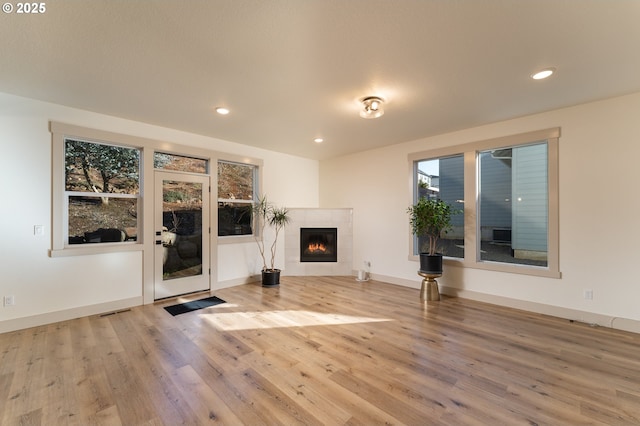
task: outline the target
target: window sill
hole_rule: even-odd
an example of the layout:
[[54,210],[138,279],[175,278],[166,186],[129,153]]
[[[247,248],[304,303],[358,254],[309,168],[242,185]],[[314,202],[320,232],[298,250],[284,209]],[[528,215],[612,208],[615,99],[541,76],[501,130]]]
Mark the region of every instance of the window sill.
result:
[[533,266],[517,264],[502,263],[496,262],[484,261],[482,262],[471,262],[467,263],[463,262],[459,262],[460,266],[484,270],[517,274],[560,279],[561,275],[560,271],[552,269],[548,267]]
[[49,257],[55,258],[60,257],[82,256],[109,253],[124,252],[139,251],[143,251],[143,244],[137,243],[134,244],[130,243],[115,243],[111,244],[107,243],[103,243],[99,245],[95,244],[87,244],[77,247],[70,247],[62,249],[55,249],[49,250]]
[[250,243],[255,243],[255,239],[253,235],[230,235],[226,236],[218,236],[218,245],[229,244],[235,244]]
[[[550,278],[561,278],[561,272],[558,270],[552,270],[552,268],[515,264],[485,261],[481,262],[475,262],[469,261],[459,258],[443,257],[443,264],[454,267],[478,269],[496,272],[500,272],[543,277]],[[419,262],[419,256],[414,255],[410,255],[408,260]]]

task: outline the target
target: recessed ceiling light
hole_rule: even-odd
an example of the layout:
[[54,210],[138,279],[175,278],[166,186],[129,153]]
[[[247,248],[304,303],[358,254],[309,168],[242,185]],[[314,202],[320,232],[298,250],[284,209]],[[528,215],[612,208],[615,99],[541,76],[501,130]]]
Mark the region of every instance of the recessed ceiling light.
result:
[[230,110],[224,107],[218,107],[217,109],[216,107],[216,112],[221,115],[225,115],[229,114]]
[[313,141],[317,143],[321,143],[325,140],[322,138],[318,138],[320,137],[316,138]]
[[543,70],[542,70],[531,75],[531,78],[538,80],[547,78],[552,75],[555,71],[555,68],[548,68]]

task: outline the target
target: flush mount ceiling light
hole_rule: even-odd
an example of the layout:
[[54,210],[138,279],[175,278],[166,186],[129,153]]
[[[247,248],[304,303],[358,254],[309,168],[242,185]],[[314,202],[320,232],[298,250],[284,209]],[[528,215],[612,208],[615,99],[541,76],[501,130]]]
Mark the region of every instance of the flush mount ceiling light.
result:
[[221,115],[225,115],[229,114],[230,110],[228,108],[222,107],[218,107],[217,109],[216,107],[216,112]]
[[383,105],[384,100],[382,98],[374,96],[370,96],[362,99],[362,108],[360,112],[360,117],[367,119],[378,118],[384,114]]
[[316,137],[313,141],[316,143],[321,143],[325,140],[322,138],[318,137],[317,139]]
[[549,77],[555,72],[555,68],[549,68],[542,70],[531,75],[531,78],[535,80],[539,80],[544,79]]

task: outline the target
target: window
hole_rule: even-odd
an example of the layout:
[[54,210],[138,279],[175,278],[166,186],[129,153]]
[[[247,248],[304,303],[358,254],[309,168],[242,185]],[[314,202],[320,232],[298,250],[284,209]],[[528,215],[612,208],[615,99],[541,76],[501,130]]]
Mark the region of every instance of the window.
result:
[[[262,160],[185,146],[123,134],[71,125],[52,121],[49,126],[52,137],[52,212],[50,257],[80,256],[90,254],[153,250],[155,241],[154,213],[158,194],[155,190],[155,171],[161,170],[208,176],[215,186],[219,176],[220,235],[229,235],[229,238],[219,238],[217,244],[236,244],[253,240],[253,230],[250,207],[258,195]],[[178,204],[192,201],[193,197],[178,191],[164,194]],[[219,165],[218,175],[212,173],[212,164]],[[145,262],[153,262],[153,256],[144,256]],[[150,219],[143,223],[143,214]]]
[[208,160],[186,156],[182,156],[178,155],[159,152],[154,152],[154,168],[159,169],[193,173],[204,174],[208,173],[208,167],[209,163]]
[[138,233],[138,210],[140,194],[140,149],[65,138],[64,145],[65,182],[64,187],[64,200],[67,218],[64,234],[68,245],[136,241]]
[[257,166],[253,164],[248,164],[225,161],[218,161],[218,236],[253,235],[253,223],[251,211],[253,203],[257,200]]
[[547,168],[547,141],[531,145],[515,146],[478,152],[479,194],[478,219],[480,243],[479,260],[528,265],[547,266],[548,181]]
[[[461,262],[462,266],[501,271],[553,277],[559,277],[558,242],[558,147],[559,129],[555,128],[409,155],[413,186],[411,197],[412,204],[421,196],[439,198],[446,201],[456,210],[464,204],[464,215],[453,215],[453,229],[441,239],[442,252],[450,261]],[[421,242],[412,236],[410,258],[416,258]]]
[[[442,235],[438,244],[437,251],[447,257],[464,258],[464,216],[462,212],[464,205],[464,155],[456,155],[452,156],[415,161],[415,173],[414,177],[416,193],[414,197],[415,202],[422,197],[440,199],[451,205],[452,211],[460,213],[452,215],[452,223],[453,229]],[[418,237],[414,249],[414,254],[425,251],[428,244],[428,237]]]

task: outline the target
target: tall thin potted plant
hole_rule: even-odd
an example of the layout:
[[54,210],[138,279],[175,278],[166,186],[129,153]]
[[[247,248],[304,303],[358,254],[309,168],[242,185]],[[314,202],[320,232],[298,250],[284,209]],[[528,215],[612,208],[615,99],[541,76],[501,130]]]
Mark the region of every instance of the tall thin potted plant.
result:
[[[260,229],[259,235],[254,234],[255,239],[263,262],[262,275],[262,284],[265,288],[279,285],[281,269],[275,269],[275,261],[277,246],[277,242],[280,232],[290,221],[288,209],[284,207],[278,207],[269,202],[265,195],[258,200],[258,202],[253,206],[252,211]],[[270,246],[270,262],[268,267],[265,253],[266,247],[264,238],[267,225],[273,227],[275,231],[273,242]]]
[[442,235],[452,229],[451,218],[452,214],[459,213],[453,210],[449,204],[439,199],[434,199],[425,197],[421,197],[417,203],[407,209],[410,218],[410,222],[412,233],[418,237],[428,237],[428,245],[425,249],[420,247],[420,271],[430,274],[442,274],[442,253],[438,253],[438,242]]

